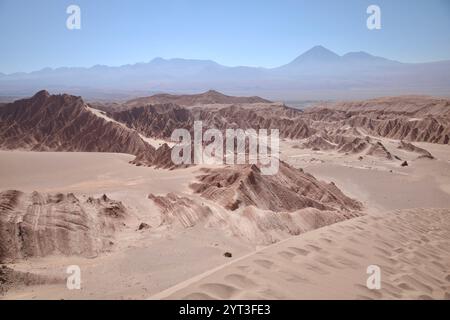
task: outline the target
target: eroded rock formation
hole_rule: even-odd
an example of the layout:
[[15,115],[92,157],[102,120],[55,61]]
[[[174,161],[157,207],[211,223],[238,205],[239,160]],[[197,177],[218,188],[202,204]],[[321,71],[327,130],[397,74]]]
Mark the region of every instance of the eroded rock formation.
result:
[[0,262],[33,257],[41,257],[55,254],[70,255],[94,256],[112,246],[115,231],[122,226],[123,220],[126,216],[126,210],[122,203],[110,199],[105,195],[99,198],[90,197],[82,200],[73,194],[42,194],[37,192],[25,193],[16,190],[0,191]]

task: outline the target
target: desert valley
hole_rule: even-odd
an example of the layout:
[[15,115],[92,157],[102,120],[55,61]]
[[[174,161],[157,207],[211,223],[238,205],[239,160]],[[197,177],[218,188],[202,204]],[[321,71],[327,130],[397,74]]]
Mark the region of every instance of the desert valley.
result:
[[[82,97],[65,94],[54,95],[42,89],[31,97],[0,105],[0,299],[376,299],[450,299],[450,99],[427,96],[397,96],[363,100],[317,103],[303,111],[258,97],[234,97],[211,90],[200,94],[182,95],[158,94],[122,102],[86,101]],[[180,128],[192,131],[194,122],[201,120],[206,129],[278,129],[280,138],[279,171],[273,175],[262,174],[260,164],[228,164],[175,165],[171,159],[173,130]],[[369,265],[379,265],[382,276],[380,290],[369,290],[366,285]],[[81,269],[81,290],[68,290],[66,269],[74,264]]]

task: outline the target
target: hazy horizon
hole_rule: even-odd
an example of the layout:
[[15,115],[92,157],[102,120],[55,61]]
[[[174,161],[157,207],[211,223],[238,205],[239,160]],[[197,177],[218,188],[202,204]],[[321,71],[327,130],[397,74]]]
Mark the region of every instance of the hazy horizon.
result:
[[[218,2],[202,1],[129,1],[126,6],[119,1],[47,1],[20,1],[0,0],[0,28],[2,35],[0,73],[31,72],[45,68],[70,67],[89,67],[97,65],[119,66],[149,61],[155,57],[212,60],[224,66],[246,66],[272,68],[288,62],[315,45],[321,45],[341,55],[353,51],[364,51],[374,55],[408,63],[450,60],[450,3],[441,0],[427,1],[384,1],[353,0],[340,3],[323,0],[312,3],[305,1],[248,1],[244,3],[237,1]],[[366,27],[367,7],[374,3],[381,8],[382,25],[380,30],[370,30]],[[65,10],[73,3],[81,8],[81,30],[68,30],[65,25],[68,15]]]
[[54,67],[45,66],[39,69],[33,70],[26,72],[12,72],[10,73],[0,72],[5,75],[11,75],[17,73],[30,73],[37,72],[45,70],[55,70],[64,68],[83,69],[88,69],[105,66],[108,67],[117,67],[132,66],[151,63],[161,59],[161,60],[170,61],[182,60],[187,61],[206,61],[213,62],[221,66],[232,68],[241,67],[247,67],[265,69],[269,70],[278,68],[283,66],[292,62],[297,58],[306,53],[318,47],[322,47],[336,54],[341,57],[343,57],[348,54],[355,53],[365,53],[378,58],[382,58],[393,61],[398,62],[405,64],[422,64],[440,62],[446,61],[450,61],[450,59],[438,60],[419,62],[408,62],[396,60],[389,57],[383,57],[374,55],[369,52],[358,50],[353,50],[340,55],[336,53],[333,49],[325,47],[319,44],[318,44],[305,51],[300,53],[296,56],[289,60],[284,62],[279,65],[270,67],[262,66],[256,67],[249,65],[228,65],[222,64],[212,59],[198,59],[194,58],[174,57],[161,57],[159,56],[153,57],[146,61],[141,61],[131,62],[119,65],[115,65],[97,64],[86,66],[67,66],[63,65]]

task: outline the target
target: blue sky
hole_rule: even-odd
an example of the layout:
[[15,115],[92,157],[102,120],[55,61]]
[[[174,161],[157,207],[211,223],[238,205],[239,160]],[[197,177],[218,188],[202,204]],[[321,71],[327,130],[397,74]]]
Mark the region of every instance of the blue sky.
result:
[[[420,62],[450,59],[450,0],[348,0],[344,1],[326,0],[307,1],[297,0],[127,0],[0,0],[0,72],[32,71],[47,67],[72,66],[91,66],[96,64],[115,65],[149,61],[155,57],[176,58],[210,59],[229,66],[242,65],[272,67],[284,64],[315,45],[322,45],[340,54],[352,51],[366,51],[373,54],[405,62]],[[371,31],[366,28],[366,9],[371,3],[381,6],[382,20],[382,30]],[[65,25],[67,17],[66,9],[71,3],[81,6],[81,30],[68,30]]]

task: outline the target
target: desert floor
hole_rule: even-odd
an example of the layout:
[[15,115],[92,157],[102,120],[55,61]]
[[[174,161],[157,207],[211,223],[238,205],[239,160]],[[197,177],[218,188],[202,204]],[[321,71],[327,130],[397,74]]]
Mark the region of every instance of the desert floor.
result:
[[[154,299],[166,298],[171,299],[450,299],[450,209],[409,209],[380,214],[376,214],[355,218],[311,231],[288,239],[259,251],[216,270],[179,284],[152,297]],[[381,290],[370,290],[366,285],[367,277],[367,266],[377,265],[381,272]]]
[[[394,154],[409,162],[409,167],[400,167],[401,162],[367,156],[358,161],[358,156],[307,150],[294,148],[298,141],[283,141],[281,145],[282,159],[297,167],[301,167],[321,180],[332,181],[346,194],[364,203],[368,215],[302,234],[266,248],[262,248],[215,229],[198,226],[187,228],[160,226],[160,212],[147,197],[149,193],[158,194],[174,193],[194,196],[188,186],[199,173],[199,167],[169,171],[129,165],[134,156],[120,154],[0,151],[0,190],[16,189],[22,191],[57,192],[71,192],[80,197],[106,194],[113,199],[123,201],[131,214],[126,229],[118,235],[115,248],[111,252],[90,258],[53,256],[45,258],[33,258],[10,265],[13,269],[61,278],[59,282],[47,285],[13,288],[2,299],[89,299],[196,298],[428,298],[449,298],[450,285],[450,212],[435,208],[450,208],[450,146],[416,142],[415,144],[431,152],[437,159],[415,159],[417,155],[397,149],[398,141],[382,139],[384,145]],[[380,264],[383,273],[383,291],[372,291],[365,288],[366,269],[369,264]],[[82,272],[82,290],[68,290],[65,283],[66,269],[70,265],[80,265]],[[136,231],[140,222],[147,222],[151,227],[150,232]],[[224,258],[223,252],[233,252],[233,258]]]
[[364,160],[359,160],[357,155],[347,155],[335,152],[314,151],[292,148],[300,143],[296,141],[284,141],[282,148],[282,159],[296,167],[302,168],[321,180],[335,182],[338,187],[348,195],[362,202],[369,212],[383,212],[397,209],[412,208],[450,208],[450,147],[446,145],[441,145],[429,143],[413,143],[417,146],[428,150],[435,156],[437,160],[417,159],[417,154],[397,149],[399,141],[384,138],[370,137],[379,141],[393,154],[408,162],[410,166],[400,167],[400,161],[383,159],[364,155]]

